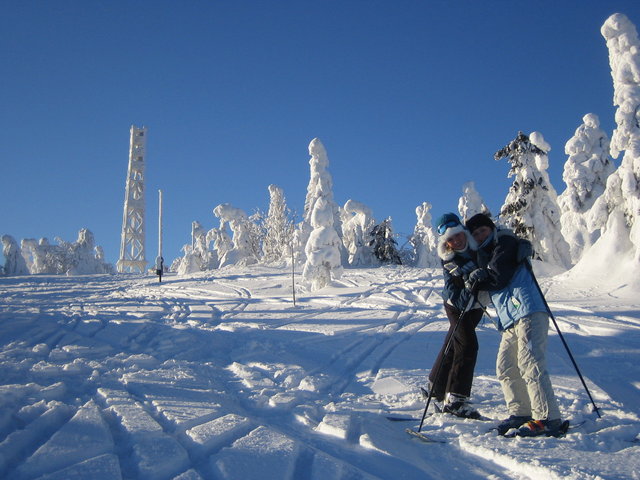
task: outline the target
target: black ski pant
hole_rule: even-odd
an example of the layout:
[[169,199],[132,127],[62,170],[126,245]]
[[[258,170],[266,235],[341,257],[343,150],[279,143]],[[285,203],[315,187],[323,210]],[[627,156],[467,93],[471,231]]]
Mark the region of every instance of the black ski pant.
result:
[[[444,357],[446,346],[452,335],[461,313],[459,310],[445,302],[444,306],[450,326],[442,347],[431,370],[429,377],[433,390],[433,397],[438,401],[443,401],[446,393],[453,393],[464,396],[469,397],[471,393],[471,389],[478,350],[478,342],[475,330],[483,315],[483,309],[472,309],[463,317],[460,324],[457,328],[447,356]],[[434,377],[439,370],[439,376]]]

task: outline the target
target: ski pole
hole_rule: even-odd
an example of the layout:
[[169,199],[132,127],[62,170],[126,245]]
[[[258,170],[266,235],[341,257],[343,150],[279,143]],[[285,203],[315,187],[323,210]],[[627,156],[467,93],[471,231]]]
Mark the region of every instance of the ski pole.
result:
[[542,298],[548,313],[562,342],[586,392],[593,406],[593,411],[597,413],[598,417],[601,418],[600,410],[596,405],[576,362],[568,345],[548,304],[540,286],[534,273],[530,262],[527,258],[526,263],[531,274],[535,284]]
[[[468,303],[463,311],[459,316],[456,322],[446,345],[442,356],[437,368],[434,378],[433,385],[437,384],[442,368],[442,366],[453,342],[454,337],[459,325],[461,324],[465,315],[469,312],[476,301],[477,293],[475,293],[473,288],[473,290]],[[433,392],[434,388],[432,387],[429,392],[427,400],[422,416],[418,431],[419,434],[423,426],[430,403],[433,396]]]

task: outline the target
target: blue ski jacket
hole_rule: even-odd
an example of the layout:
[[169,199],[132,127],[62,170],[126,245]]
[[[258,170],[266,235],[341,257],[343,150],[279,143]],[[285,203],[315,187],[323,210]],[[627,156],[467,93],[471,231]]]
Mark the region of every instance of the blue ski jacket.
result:
[[497,327],[499,331],[508,329],[521,319],[537,312],[547,312],[546,305],[527,264],[528,260],[518,262],[517,257],[519,240],[511,230],[505,229],[494,230],[492,240],[485,246],[479,247],[477,253],[477,262],[479,267],[487,270],[488,280],[479,283],[478,288],[489,292],[493,304],[497,314]]

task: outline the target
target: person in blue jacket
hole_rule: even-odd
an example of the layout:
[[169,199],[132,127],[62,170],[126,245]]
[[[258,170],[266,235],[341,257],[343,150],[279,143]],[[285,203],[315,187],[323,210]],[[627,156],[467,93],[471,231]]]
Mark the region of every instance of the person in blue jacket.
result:
[[[513,428],[517,429],[517,436],[557,435],[562,424],[559,408],[546,367],[546,352],[549,322],[549,315],[542,294],[536,285],[527,258],[522,252],[522,242],[508,229],[497,229],[491,218],[483,214],[477,214],[466,221],[466,226],[478,245],[477,256],[478,268],[469,274],[469,281],[474,282],[479,289],[488,291],[497,314],[497,326],[502,335],[496,362],[497,376],[502,388],[509,415],[498,427],[498,433],[503,434]],[[529,256],[531,251],[528,241]]]
[[[480,418],[480,414],[470,404],[470,399],[473,377],[478,351],[478,342],[475,329],[483,314],[481,306],[475,303],[461,319],[462,314],[471,300],[472,294],[464,285],[469,273],[478,267],[474,262],[476,243],[455,213],[446,213],[437,221],[438,243],[438,254],[443,264],[444,288],[442,294],[444,302],[444,307],[450,326],[441,349],[430,372],[429,386],[436,401],[443,402],[442,411],[461,417],[470,418]],[[452,346],[445,357],[445,348],[453,334]],[[460,319],[461,323],[455,328]]]

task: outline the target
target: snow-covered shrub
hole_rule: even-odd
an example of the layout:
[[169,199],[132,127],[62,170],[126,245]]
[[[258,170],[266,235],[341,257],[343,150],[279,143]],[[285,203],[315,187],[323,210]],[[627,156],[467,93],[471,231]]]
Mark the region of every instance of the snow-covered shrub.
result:
[[370,233],[376,223],[370,208],[360,202],[350,199],[345,204],[342,210],[343,220],[342,224],[343,240],[344,247],[347,251],[349,256],[348,260],[350,265],[355,266],[364,266],[373,264],[373,252],[370,246],[371,238]]
[[607,179],[614,170],[614,166],[609,157],[609,139],[605,132],[599,128],[600,124],[598,116],[591,113],[583,116],[583,124],[578,127],[574,136],[565,144],[565,152],[569,157],[564,167],[563,179],[567,186],[566,190],[558,196],[558,202],[561,212],[560,222],[562,234],[569,244],[572,263],[577,263],[585,250],[593,244],[600,234],[599,229],[593,230],[588,229],[587,214],[598,197],[602,195],[605,189]]
[[560,216],[556,193],[548,177],[548,158],[547,153],[552,149],[540,133],[534,132],[528,137],[520,131],[516,138],[494,155],[495,160],[507,159],[511,166],[508,176],[515,178],[500,212],[500,222],[513,230],[518,235],[530,240],[539,259],[550,264],[565,268],[570,266],[569,248],[561,233],[559,224]]
[[339,237],[333,226],[334,217],[332,206],[321,196],[315,203],[311,217],[311,223],[313,230],[309,236],[305,249],[306,261],[303,271],[303,280],[310,286],[311,290],[318,290],[330,284],[332,279],[340,278],[343,270],[341,262],[340,248],[341,242]]

